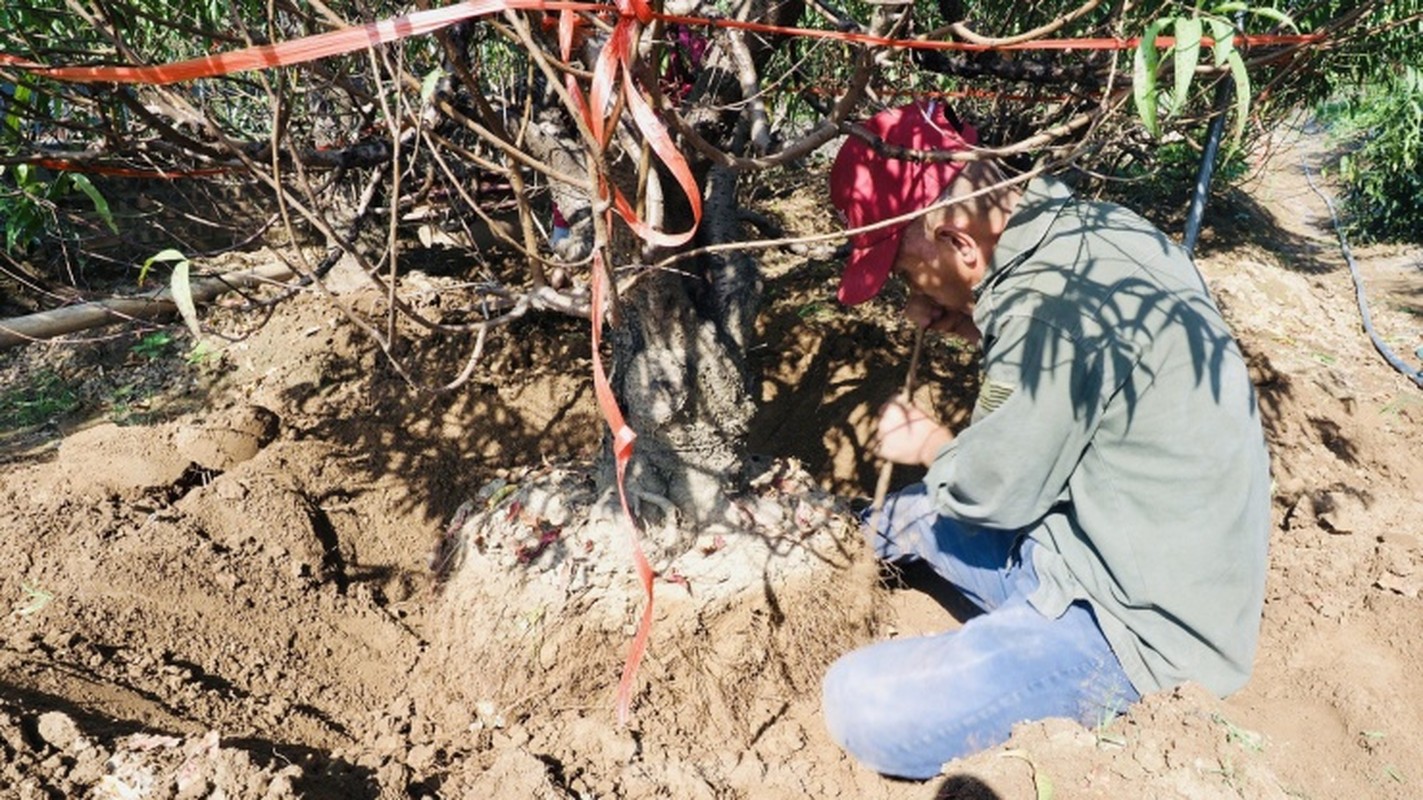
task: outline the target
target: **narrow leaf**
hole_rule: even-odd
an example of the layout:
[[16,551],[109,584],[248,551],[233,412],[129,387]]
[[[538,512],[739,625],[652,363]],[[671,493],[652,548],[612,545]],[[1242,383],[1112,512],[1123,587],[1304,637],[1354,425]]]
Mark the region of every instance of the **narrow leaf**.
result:
[[1228,56],[1234,49],[1234,37],[1236,32],[1234,27],[1230,22],[1220,19],[1208,19],[1213,41],[1213,62],[1215,67],[1223,66],[1226,62]]
[[435,94],[440,80],[444,74],[443,69],[437,67],[422,78],[420,96],[422,105],[428,105]]
[[88,197],[97,213],[114,234],[120,233],[113,219],[109,205],[104,197],[92,183],[88,177],[80,173],[68,173],[71,183]]
[[1299,30],[1292,18],[1286,13],[1278,9],[1266,7],[1255,7],[1242,9],[1247,13],[1266,18],[1276,23],[1281,26],[1298,32]]
[[190,263],[185,257],[175,265],[170,284],[174,302],[177,307],[182,318],[196,341],[201,338],[201,328],[198,321],[195,304],[192,294],[189,277],[189,267]]
[[27,598],[26,602],[14,607],[14,613],[22,617],[33,615],[44,608],[54,599],[54,594],[22,582],[21,588]]
[[1238,51],[1232,49],[1227,58],[1235,83],[1236,113],[1237,118],[1232,136],[1238,144],[1245,127],[1250,107],[1251,91],[1249,76],[1243,59]]
[[30,89],[23,81],[14,85],[12,92],[13,101],[10,105],[16,108],[5,116],[5,124],[16,138],[21,132],[22,119],[18,108],[27,103],[31,95]]
[[1002,752],[999,756],[1020,759],[1028,765],[1035,790],[1035,800],[1054,800],[1055,794],[1055,786],[1048,776],[1039,768],[1037,764],[1025,751],[1017,749],[1010,749]]
[[170,248],[162,251],[147,259],[140,268],[140,272],[137,279],[137,283],[141,286],[146,279],[147,274],[154,263],[163,262],[186,261],[186,256],[178,250]]
[[1156,48],[1156,37],[1169,20],[1158,20],[1151,23],[1143,34],[1134,55],[1133,64],[1133,98],[1140,118],[1148,133],[1154,137],[1159,135],[1157,84],[1157,70],[1159,63],[1159,54]]
[[1174,29],[1176,39],[1174,51],[1174,88],[1171,104],[1172,113],[1178,113],[1185,106],[1199,55],[1203,25],[1199,18],[1177,19]]

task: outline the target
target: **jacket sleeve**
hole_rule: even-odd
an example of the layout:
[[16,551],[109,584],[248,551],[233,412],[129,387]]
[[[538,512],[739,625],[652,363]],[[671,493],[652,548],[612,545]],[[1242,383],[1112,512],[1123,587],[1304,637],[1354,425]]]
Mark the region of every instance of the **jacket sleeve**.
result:
[[984,377],[969,426],[937,455],[924,480],[938,513],[980,526],[1005,530],[1025,527],[1043,517],[1058,502],[1067,498],[1068,480],[1090,444],[1104,408],[1106,376],[1114,361],[1098,340],[1085,339],[1028,314],[1006,318],[985,342]]

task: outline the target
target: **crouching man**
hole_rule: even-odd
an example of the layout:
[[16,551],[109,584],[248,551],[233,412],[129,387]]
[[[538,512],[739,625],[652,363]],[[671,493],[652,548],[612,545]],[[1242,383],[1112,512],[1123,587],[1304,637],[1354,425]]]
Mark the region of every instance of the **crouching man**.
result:
[[968,150],[976,134],[949,121],[940,106],[918,104],[881,112],[864,124],[875,139],[847,138],[831,171],[831,199],[852,228],[935,207],[915,218],[855,236],[838,295],[847,305],[869,300],[896,274],[910,289],[904,315],[916,325],[981,343],[983,379],[969,425],[956,434],[907,401],[891,401],[880,413],[876,449],[883,460],[928,467],[924,480],[890,497],[870,537],[879,558],[923,561],[985,612],[950,633],[876,643],[839,658],[823,681],[823,711],[832,738],[864,765],[888,775],[920,779],[935,776],[945,762],[1004,742],[1017,722],[1065,716],[1092,726],[1122,711],[1143,694],[1193,680],[1224,696],[1246,683],[1255,653],[1263,601],[1270,508],[1269,460],[1244,357],[1187,255],[1149,222],[1120,206],[1076,199],[1066,185],[1048,176],[1009,186],[993,163],[915,159],[915,152]]

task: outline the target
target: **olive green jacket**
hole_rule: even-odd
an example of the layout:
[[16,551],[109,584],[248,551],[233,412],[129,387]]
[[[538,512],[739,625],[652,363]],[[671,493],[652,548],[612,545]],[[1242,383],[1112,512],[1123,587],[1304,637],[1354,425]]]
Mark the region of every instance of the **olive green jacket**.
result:
[[976,289],[975,322],[982,333],[984,379],[970,425],[938,454],[925,479],[940,513],[986,528],[1029,534],[1037,543],[1033,562],[1042,584],[1029,600],[1044,614],[1058,616],[1075,600],[1087,600],[1132,683],[1142,693],[1194,680],[1223,696],[1243,686],[1252,668],[1262,611],[1270,517],[1270,469],[1254,393],[1241,352],[1188,256],[1146,220],[1117,205],[1078,200],[1060,180],[1039,178],[1028,185],[993,253],[986,277]]

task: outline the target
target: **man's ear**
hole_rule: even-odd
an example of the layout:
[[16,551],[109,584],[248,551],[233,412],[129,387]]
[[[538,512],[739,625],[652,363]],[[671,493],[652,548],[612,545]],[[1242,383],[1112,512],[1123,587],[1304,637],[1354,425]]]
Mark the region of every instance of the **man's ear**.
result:
[[941,246],[952,247],[961,261],[966,264],[975,264],[979,256],[979,248],[978,243],[968,232],[963,229],[947,223],[942,223],[935,228],[934,234],[936,242]]

